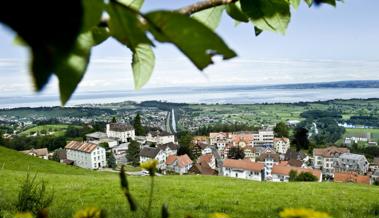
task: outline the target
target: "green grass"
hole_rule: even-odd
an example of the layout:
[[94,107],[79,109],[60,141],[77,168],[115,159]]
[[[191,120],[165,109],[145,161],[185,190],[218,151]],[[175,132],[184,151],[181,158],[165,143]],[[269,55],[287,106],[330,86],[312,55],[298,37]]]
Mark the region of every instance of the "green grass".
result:
[[30,128],[20,133],[19,135],[29,136],[32,133],[37,133],[41,134],[41,131],[45,131],[48,133],[52,133],[52,135],[57,136],[62,136],[66,133],[65,132],[69,125],[61,124],[56,124],[52,125],[42,125]]
[[[262,183],[215,176],[163,176],[156,177],[153,212],[158,216],[162,204],[167,202],[172,217],[183,217],[190,214],[194,217],[205,218],[209,213],[218,212],[224,212],[235,218],[250,218],[277,217],[278,208],[299,207],[305,207],[328,212],[335,217],[373,217],[372,208],[379,203],[379,188],[374,186],[347,184],[325,183]],[[71,217],[76,210],[86,207],[93,206],[106,209],[108,217],[131,217],[126,203],[121,191],[117,174],[88,171],[66,166],[40,159],[27,157],[15,152],[0,147],[0,163],[14,161],[14,165],[6,165],[0,172],[0,202],[8,202],[3,207],[16,200],[19,186],[27,171],[26,165],[31,166],[30,171],[34,171],[40,167],[38,177],[45,180],[50,188],[55,188],[55,198],[50,209],[50,217]],[[130,189],[139,206],[144,205],[147,201],[150,177],[129,177]]]

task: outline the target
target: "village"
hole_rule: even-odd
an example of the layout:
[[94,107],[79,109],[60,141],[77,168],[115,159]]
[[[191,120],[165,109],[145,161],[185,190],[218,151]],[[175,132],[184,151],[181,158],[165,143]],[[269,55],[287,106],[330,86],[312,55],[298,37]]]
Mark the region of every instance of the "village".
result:
[[[285,137],[276,137],[272,127],[265,127],[256,131],[222,132],[212,132],[207,136],[193,136],[190,154],[184,152],[174,134],[159,129],[148,131],[145,136],[137,135],[134,127],[127,123],[107,123],[105,132],[94,132],[86,135],[86,141],[70,141],[64,148],[54,152],[50,152],[45,148],[27,150],[21,152],[48,160],[54,155],[61,163],[94,170],[111,170],[125,164],[130,164],[129,156],[133,146],[138,145],[136,156],[138,165],[154,158],[158,163],[157,168],[159,175],[174,174],[180,175],[195,174],[221,176],[258,181],[284,182],[295,181],[312,181],[321,182],[325,181],[346,182],[365,184],[377,184],[379,180],[379,157],[374,158],[370,164],[364,155],[351,153],[349,148],[332,145],[324,148],[314,148],[311,154],[293,149],[290,140]],[[147,172],[141,171],[138,175],[148,175]]]

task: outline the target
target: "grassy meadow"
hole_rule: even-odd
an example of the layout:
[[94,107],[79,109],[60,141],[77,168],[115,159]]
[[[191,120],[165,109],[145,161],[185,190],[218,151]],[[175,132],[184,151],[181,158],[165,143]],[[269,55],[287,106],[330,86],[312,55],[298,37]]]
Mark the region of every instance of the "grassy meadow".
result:
[[45,132],[45,134],[49,135],[50,132],[52,134],[50,135],[58,136],[62,136],[66,133],[65,132],[69,125],[61,124],[54,124],[52,125],[41,125],[30,128],[20,133],[20,135],[28,136],[35,133],[41,134],[41,132]]
[[[334,217],[348,218],[363,217],[375,217],[372,209],[379,205],[379,187],[363,185],[328,183],[283,183],[255,182],[215,176],[167,176],[155,177],[155,192],[153,201],[154,217],[159,217],[161,204],[167,203],[172,217],[184,217],[189,214],[195,217],[204,218],[214,212],[223,212],[229,214],[233,218],[255,218],[278,217],[277,212],[280,208],[297,207],[304,207],[327,212]],[[54,189],[55,195],[54,200],[50,208],[50,217],[71,217],[77,209],[93,206],[106,209],[108,217],[131,217],[128,207],[120,189],[118,175],[114,173],[98,172],[86,170],[28,156],[0,147],[0,209],[5,210],[5,217],[12,217],[10,211],[12,203],[16,200],[19,187],[27,172],[33,173],[38,172],[38,178],[45,180],[49,189]],[[139,206],[144,206],[147,202],[150,177],[129,177],[130,189]]]

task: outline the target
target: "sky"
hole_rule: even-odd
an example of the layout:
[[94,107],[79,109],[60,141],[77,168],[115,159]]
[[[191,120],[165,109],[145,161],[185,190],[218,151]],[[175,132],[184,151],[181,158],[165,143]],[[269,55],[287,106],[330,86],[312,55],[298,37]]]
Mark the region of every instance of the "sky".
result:
[[[148,83],[143,89],[160,87],[215,86],[246,84],[260,85],[265,84],[320,82],[348,80],[379,80],[379,25],[378,0],[345,0],[344,4],[339,2],[336,8],[326,5],[319,7],[309,8],[303,3],[297,11],[292,11],[292,17],[287,32],[284,36],[276,33],[265,32],[255,38],[252,24],[243,24],[235,26],[234,22],[225,13],[217,32],[231,48],[235,50],[239,57],[224,62],[215,58],[216,64],[210,66],[202,72],[196,69],[193,64],[172,45],[156,43],[155,54],[157,59],[153,75]],[[128,90],[133,90],[133,79],[130,65],[131,61],[131,54],[126,47],[111,39],[93,49],[91,60],[88,71],[77,89],[75,94],[91,91]],[[28,49],[13,44],[14,33],[0,24],[0,96],[34,95],[34,91],[28,69]],[[159,9],[175,9],[195,1],[183,0],[145,0],[144,11],[149,11]],[[56,78],[52,78],[44,91],[37,95],[47,95],[58,94],[57,82]]]

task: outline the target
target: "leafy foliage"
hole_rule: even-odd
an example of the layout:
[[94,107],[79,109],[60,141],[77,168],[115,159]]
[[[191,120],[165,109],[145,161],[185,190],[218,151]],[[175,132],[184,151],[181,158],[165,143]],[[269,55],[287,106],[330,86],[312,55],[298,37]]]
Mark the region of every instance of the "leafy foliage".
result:
[[139,164],[139,160],[140,144],[136,141],[132,140],[129,145],[128,148],[127,154],[127,158],[128,162],[129,162],[134,166],[138,166]]
[[274,128],[275,136],[278,137],[287,137],[288,139],[289,135],[289,127],[283,122],[279,122],[279,124],[278,122]]
[[234,159],[243,159],[245,156],[245,154],[243,150],[240,146],[235,146],[231,148],[230,148],[227,155],[229,157],[227,158]]
[[299,151],[303,149],[305,149],[305,150],[309,148],[309,145],[310,143],[308,139],[308,130],[305,128],[301,127],[297,127],[295,130],[294,137],[291,143],[293,145],[295,145],[297,151]]
[[[5,1],[0,9],[0,21],[12,29],[18,34],[15,40],[29,46],[31,50],[31,73],[37,91],[41,91],[54,73],[58,77],[62,105],[68,101],[83,77],[90,62],[91,49],[110,37],[114,38],[131,50],[133,56],[132,61],[132,67],[136,90],[140,89],[150,79],[155,63],[155,58],[152,48],[154,43],[147,33],[151,33],[157,41],[172,43],[201,70],[212,64],[212,56],[221,55],[224,60],[235,57],[236,53],[214,32],[218,25],[225,9],[228,15],[237,22],[253,22],[256,37],[263,31],[272,31],[284,34],[290,21],[290,4],[295,8],[299,8],[300,0],[238,0],[231,3],[226,1],[219,5],[209,0],[210,7],[191,11],[188,16],[187,12],[161,10],[143,13],[140,11],[145,0],[57,0],[53,2],[23,2],[22,7],[16,1]],[[336,6],[336,0],[304,0],[309,6],[324,3]],[[109,14],[109,19],[105,20],[102,14]],[[68,10],[71,16],[67,16]]]
[[134,119],[133,126],[135,130],[135,134],[138,136],[142,136],[146,135],[146,131],[144,127],[142,126],[140,113],[137,113],[137,114]]

